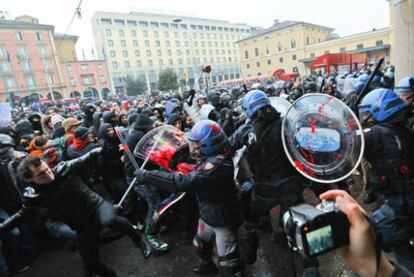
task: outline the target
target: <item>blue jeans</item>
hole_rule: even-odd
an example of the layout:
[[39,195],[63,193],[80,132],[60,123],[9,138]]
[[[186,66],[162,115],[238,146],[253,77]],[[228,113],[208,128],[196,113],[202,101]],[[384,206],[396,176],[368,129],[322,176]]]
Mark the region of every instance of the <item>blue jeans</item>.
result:
[[72,229],[66,224],[62,222],[51,220],[49,219],[46,223],[46,227],[50,236],[56,238],[63,238],[72,242],[76,242],[76,232]]
[[[3,257],[5,262],[4,265],[0,266],[0,271],[9,269],[13,271],[13,267],[17,265],[18,259],[18,249],[20,237],[20,232],[18,228],[14,228],[6,235],[2,241],[2,251]],[[0,222],[7,220],[10,217],[7,212],[0,208]],[[1,259],[0,260],[0,264],[2,264]]]
[[[138,195],[137,199],[138,203],[144,199],[146,202],[148,206],[147,217],[147,223],[148,223],[152,222],[152,218],[154,213],[157,209],[161,207],[161,197],[159,191],[155,188],[151,186],[148,186],[142,183],[134,185],[134,189]],[[132,182],[133,178],[127,177],[127,180],[129,184]]]

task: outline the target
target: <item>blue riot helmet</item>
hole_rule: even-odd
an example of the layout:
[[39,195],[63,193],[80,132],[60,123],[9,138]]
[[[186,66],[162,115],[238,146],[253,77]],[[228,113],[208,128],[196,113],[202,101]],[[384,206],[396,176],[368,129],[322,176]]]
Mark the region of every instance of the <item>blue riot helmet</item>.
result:
[[395,117],[399,113],[407,107],[407,106],[392,90],[383,88],[379,88],[372,91],[367,94],[362,100],[359,106],[359,114],[360,120],[364,123],[371,123],[379,122],[377,123],[388,121]]
[[410,105],[413,103],[414,85],[414,75],[412,75],[406,77],[402,79],[394,89],[394,92],[404,101],[406,105]]
[[246,113],[248,118],[252,118],[255,113],[260,109],[266,106],[271,106],[270,102],[268,98],[264,92],[260,90],[251,90],[243,97],[242,106]]
[[193,158],[198,158],[202,156],[207,156],[220,153],[224,150],[225,146],[228,142],[228,139],[225,133],[218,123],[211,120],[202,120],[193,126],[193,127],[187,136],[189,142],[190,152]]

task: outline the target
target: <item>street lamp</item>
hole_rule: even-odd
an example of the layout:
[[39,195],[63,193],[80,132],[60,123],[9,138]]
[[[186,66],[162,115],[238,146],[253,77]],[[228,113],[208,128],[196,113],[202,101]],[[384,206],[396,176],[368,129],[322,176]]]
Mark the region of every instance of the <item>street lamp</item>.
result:
[[[183,57],[185,56],[184,54],[183,45],[184,41],[183,40],[180,44],[180,49],[182,57],[182,64],[183,66],[185,62]],[[181,76],[184,78],[186,89],[188,89],[188,83],[187,78],[189,77],[184,77],[187,76],[188,76],[187,70],[184,70],[184,75],[186,76]],[[174,21],[173,22],[177,24],[178,24],[184,21],[180,18],[176,18],[172,20]]]

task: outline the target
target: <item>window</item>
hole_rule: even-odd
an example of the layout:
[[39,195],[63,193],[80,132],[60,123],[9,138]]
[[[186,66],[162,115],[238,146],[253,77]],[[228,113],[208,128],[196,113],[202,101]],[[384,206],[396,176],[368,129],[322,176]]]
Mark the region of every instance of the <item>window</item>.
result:
[[311,53],[310,56],[310,58],[315,58],[316,54],[315,56],[315,53]]
[[174,32],[174,37],[177,38],[179,37],[178,32]]
[[346,52],[346,47],[341,47],[340,49],[340,53],[342,53]]
[[147,56],[151,56],[151,50],[147,50],[146,53]]
[[249,57],[247,49],[244,54],[246,55],[244,55],[246,60],[247,59],[249,58]]
[[74,78],[70,78],[70,85],[72,86],[76,86],[76,83]]
[[159,61],[159,65],[163,65],[163,60],[161,58]]
[[150,26],[154,28],[158,28],[159,27],[159,23],[157,22],[150,22]]
[[266,46],[265,51],[266,55],[270,55],[270,51],[269,46]]
[[145,46],[148,47],[150,46],[149,40],[145,40]]
[[108,45],[109,47],[113,47],[114,45],[113,40],[108,40]]
[[99,79],[100,81],[100,83],[105,83],[106,81],[106,77],[103,75],[101,75]]
[[260,62],[257,62],[256,65],[258,67],[260,67]]
[[43,33],[39,32],[36,32],[36,36],[38,41],[42,41],[43,39]]
[[364,47],[364,45],[362,44],[357,44],[357,49],[363,49]]
[[178,64],[181,65],[183,64],[183,62],[181,58],[179,59],[178,60]]
[[121,45],[122,47],[126,47],[126,41],[125,40],[121,40]]
[[127,20],[127,25],[130,26],[136,27],[137,26],[137,22],[134,20]]
[[187,47],[188,47],[189,43],[188,45],[188,41],[184,41],[184,46]]
[[101,18],[101,21],[102,25],[112,25],[112,20],[110,19]]
[[143,35],[144,37],[148,37],[148,32],[147,31],[143,31]]
[[23,39],[23,37],[21,32],[16,32],[16,39],[20,41],[24,40]]
[[125,67],[128,68],[130,67],[130,62],[128,61],[124,61]]
[[67,72],[71,72],[71,65],[69,64],[67,64],[66,67]]
[[291,49],[296,49],[296,43],[295,39],[291,39]]
[[108,36],[112,36],[112,34],[111,29],[106,29],[106,35]]
[[137,66],[140,67],[142,66],[142,62],[139,60],[137,60],[136,63]]
[[98,63],[98,69],[103,69],[103,64],[102,63]]
[[142,27],[148,27],[148,22],[144,21],[139,21],[139,26]]
[[183,38],[187,38],[187,33],[185,31],[183,34]]
[[167,51],[167,55],[170,56],[172,55],[172,50],[168,49]]
[[[190,55],[190,51],[187,49],[186,48],[185,53],[187,56]],[[211,50],[210,49],[210,51],[211,51]]]
[[133,45],[134,47],[138,47],[138,41],[137,40],[133,40]]
[[123,57],[128,57],[128,51],[126,50],[121,51],[123,52]]
[[137,35],[137,34],[136,30],[131,30],[131,35],[132,37],[136,37]]
[[382,46],[383,44],[383,40],[380,40],[376,41],[376,46]]
[[119,32],[119,36],[125,36],[124,30],[120,29]]
[[165,41],[166,47],[170,47],[170,41],[167,40]]
[[47,51],[46,47],[43,47],[43,46],[38,49],[40,49],[40,53],[42,57],[44,57],[48,54]]
[[158,56],[162,56],[162,54],[161,50],[157,50],[157,54]]
[[157,40],[156,39],[155,44],[157,47],[160,47],[160,42],[161,41]]
[[89,65],[87,64],[81,64],[81,66],[82,70],[87,71],[89,69]]
[[250,65],[248,64],[246,64],[246,68],[249,69],[250,67]]
[[159,35],[158,31],[154,31],[154,37],[159,37]]
[[[179,55],[183,54],[180,52],[182,51],[178,49],[177,51],[177,55],[181,56]],[[196,52],[197,56],[199,54],[197,49]]]
[[195,51],[195,55],[199,55],[199,50],[197,48]]
[[198,47],[198,42],[196,40],[194,43],[195,48],[196,47]]
[[271,60],[268,60],[267,63],[269,65],[271,65]]
[[281,42],[278,42],[277,47],[278,45],[278,52],[282,52],[283,51],[283,47]]
[[258,57],[259,55],[259,49],[257,48],[255,48],[255,56]]
[[10,78],[7,78],[6,81],[6,86],[7,88],[11,88],[15,87],[15,84],[14,79]]
[[297,56],[296,55],[292,55],[292,60],[294,60],[294,62],[297,58]]
[[112,57],[116,57],[116,52],[113,50],[110,51],[110,56]]
[[175,42],[176,47],[179,47],[180,45],[179,41],[178,40],[176,41]]
[[284,60],[283,57],[280,57],[279,60],[280,63],[283,63]]
[[147,60],[148,66],[153,66],[153,64],[152,60],[148,60],[148,62]]
[[306,37],[306,45],[309,45],[309,37]]
[[140,51],[139,50],[135,50],[134,52],[136,57],[139,57],[140,55]]
[[114,24],[120,26],[124,26],[125,25],[125,21],[123,20],[119,20],[115,19],[114,22]]
[[169,59],[168,62],[169,65],[173,65],[173,60],[171,59]]
[[161,27],[164,28],[169,28],[169,24],[167,23],[161,23]]
[[168,32],[164,32],[164,36],[165,38],[169,38],[169,33]]
[[114,68],[114,69],[118,68],[118,64],[115,60],[113,63],[112,61],[112,68]]

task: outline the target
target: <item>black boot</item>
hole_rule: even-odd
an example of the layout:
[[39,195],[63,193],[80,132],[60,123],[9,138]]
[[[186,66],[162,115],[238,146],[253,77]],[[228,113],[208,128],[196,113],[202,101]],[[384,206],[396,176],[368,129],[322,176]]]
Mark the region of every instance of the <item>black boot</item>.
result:
[[136,232],[133,238],[133,240],[136,246],[140,249],[144,259],[148,259],[150,256],[152,252],[151,244],[149,242],[145,237],[146,236],[141,235],[138,230],[135,230]]
[[206,261],[200,259],[200,264],[194,267],[193,268],[193,272],[199,275],[205,275],[216,274],[218,271],[216,266],[213,262],[212,260]]

